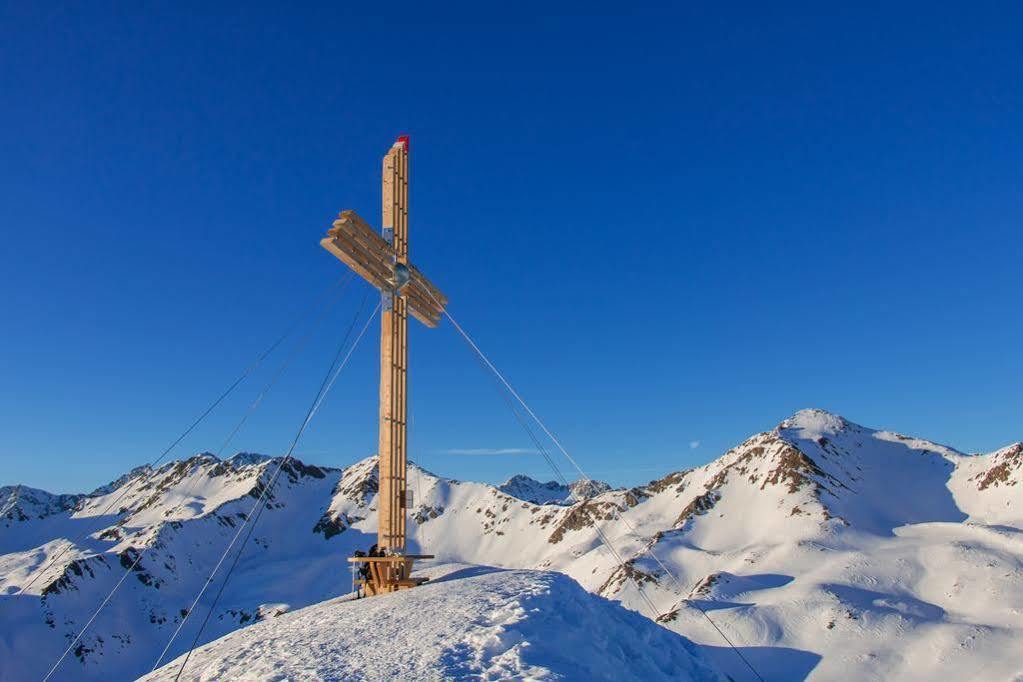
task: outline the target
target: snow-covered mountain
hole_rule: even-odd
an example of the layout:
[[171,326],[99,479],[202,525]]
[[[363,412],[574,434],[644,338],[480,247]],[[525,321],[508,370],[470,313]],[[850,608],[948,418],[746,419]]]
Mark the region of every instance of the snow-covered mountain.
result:
[[5,527],[9,527],[14,523],[26,521],[30,519],[42,519],[52,515],[71,510],[85,496],[81,495],[55,495],[45,491],[19,485],[0,487],[0,521]]
[[[607,491],[571,505],[535,504],[486,484],[447,480],[411,466],[409,487],[415,492],[410,551],[436,553],[438,563],[460,562],[516,569],[550,570],[569,575],[588,591],[615,600],[700,644],[708,657],[736,680],[750,679],[749,671],[696,606],[701,607],[766,679],[930,679],[939,675],[970,679],[1010,679],[1023,672],[1023,445],[1018,443],[987,455],[967,455],[929,441],[862,427],[827,412],[808,409],[751,438],[704,467],[674,472],[637,488]],[[278,460],[247,456],[224,461],[200,455],[153,471],[139,470],[70,506],[36,494],[47,513],[0,516],[0,680],[39,679],[141,550],[141,562],[61,669],[66,679],[126,679],[147,672]],[[352,585],[344,557],[374,542],[377,482],[373,457],[339,471],[292,462],[282,477],[201,641],[207,642],[266,617],[280,602],[296,609],[346,594]],[[67,554],[20,598],[12,597],[41,566],[68,546]],[[190,618],[170,655],[185,651],[201,618]],[[134,487],[108,516],[99,512],[134,482]],[[611,541],[613,553],[599,540],[594,525]],[[197,609],[204,617],[214,589]]]
[[578,480],[566,485],[554,481],[542,482],[528,476],[520,474],[512,477],[498,487],[500,491],[518,499],[539,504],[569,504],[573,502],[591,498],[611,490],[611,486],[605,482],[594,480]]

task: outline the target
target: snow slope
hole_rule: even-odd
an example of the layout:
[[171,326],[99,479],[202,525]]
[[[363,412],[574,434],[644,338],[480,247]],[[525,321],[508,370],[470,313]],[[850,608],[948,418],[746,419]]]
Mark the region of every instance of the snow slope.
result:
[[[40,679],[102,599],[143,550],[143,558],[67,660],[56,679],[132,679],[151,667],[179,620],[271,474],[278,460],[220,461],[206,454],[169,464],[155,472],[138,471],[78,503],[71,512],[25,521],[0,530],[0,661],[0,680]],[[294,462],[282,474],[244,557],[225,597],[225,605],[211,621],[209,637],[216,637],[254,620],[259,605],[274,600],[301,606],[349,591],[341,556],[313,530],[341,476],[341,470],[317,468]],[[21,597],[15,596],[21,586],[70,544],[70,550]],[[134,488],[107,514],[101,513],[138,477]],[[185,629],[173,655],[190,642],[195,630]],[[306,530],[301,536],[292,532],[296,525]],[[278,595],[276,600],[262,598],[267,593]]]
[[[182,676],[182,680],[360,680],[543,679],[643,681],[672,680],[725,680],[702,659],[695,645],[621,606],[585,592],[576,583],[557,573],[518,570],[512,571],[453,565],[433,570],[433,581],[420,588],[378,598],[358,600],[335,599],[247,627],[196,650]],[[174,679],[184,656],[143,679],[151,682]]]
[[[931,441],[859,426],[826,411],[806,410],[751,438],[705,466],[671,473],[642,487],[608,491],[572,505],[530,503],[486,484],[448,480],[411,466],[409,488],[416,493],[410,524],[410,551],[436,554],[439,561],[559,571],[591,592],[612,599],[703,645],[708,656],[736,680],[750,679],[750,673],[693,603],[698,602],[768,680],[930,679],[938,674],[973,679],[1010,679],[1023,674],[1023,448],[1018,443],[986,455],[966,455]],[[46,502],[52,513],[0,523],[0,681],[39,678],[140,550],[147,549],[140,565],[61,669],[75,679],[124,679],[148,670],[263,483],[276,460],[248,456],[224,462],[202,455],[154,471],[111,515],[99,515],[109,498],[146,471],[137,471],[64,511]],[[260,605],[282,602],[298,608],[348,593],[351,583],[344,557],[375,542],[377,484],[373,457],[339,471],[296,463],[278,486],[201,642],[210,641],[260,618]],[[22,597],[11,597],[31,574],[70,542],[70,552]],[[194,618],[170,652],[176,657],[194,637]],[[602,528],[624,565],[602,544],[592,525]],[[210,596],[198,606],[204,616]]]

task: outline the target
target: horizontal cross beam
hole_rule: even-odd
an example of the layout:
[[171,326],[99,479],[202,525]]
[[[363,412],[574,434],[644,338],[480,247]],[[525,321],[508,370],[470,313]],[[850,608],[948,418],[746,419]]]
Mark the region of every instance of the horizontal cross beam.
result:
[[436,327],[442,316],[448,300],[419,270],[410,264],[408,284],[398,291],[395,275],[395,253],[391,245],[354,211],[344,210],[333,224],[326,238],[321,240],[321,245],[376,288],[384,292],[392,292],[402,296],[407,300],[410,314],[429,327]]

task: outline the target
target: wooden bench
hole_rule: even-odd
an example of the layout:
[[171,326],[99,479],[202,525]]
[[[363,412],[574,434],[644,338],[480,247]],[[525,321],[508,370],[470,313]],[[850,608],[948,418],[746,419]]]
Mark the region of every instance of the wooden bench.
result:
[[416,587],[426,582],[429,578],[411,577],[411,571],[415,559],[432,559],[435,555],[394,555],[378,557],[348,557],[348,563],[368,563],[370,575],[369,579],[356,579],[356,584],[363,588],[367,596],[371,596]]

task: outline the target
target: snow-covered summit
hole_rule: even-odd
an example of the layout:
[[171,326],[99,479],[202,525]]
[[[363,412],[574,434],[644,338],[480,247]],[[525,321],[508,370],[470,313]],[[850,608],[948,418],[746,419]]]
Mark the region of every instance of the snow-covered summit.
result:
[[260,464],[272,459],[270,456],[257,453],[244,452],[240,452],[227,459],[232,463],[239,466],[243,465]]
[[610,485],[604,482],[595,480],[579,480],[566,485],[554,481],[542,482],[526,475],[519,474],[510,478],[498,487],[500,491],[519,499],[537,504],[566,504],[594,497],[611,489]]
[[[724,677],[709,664],[690,641],[617,604],[585,592],[577,583],[558,573],[519,570],[503,571],[480,567],[446,566],[433,569],[434,581],[416,589],[373,599],[328,601],[258,623],[203,646],[193,653],[181,680],[239,679],[340,680],[358,679],[445,680],[548,679],[633,681],[682,680],[723,682]],[[183,656],[142,679],[148,682],[176,679]]]
[[40,519],[72,509],[83,497],[82,495],[68,494],[61,494],[57,495],[41,490],[21,485],[0,487],[0,521],[8,525],[15,521],[25,521],[31,519]]
[[851,423],[841,416],[818,408],[809,408],[800,410],[784,420],[778,426],[778,430],[797,430],[818,435],[838,433],[850,427]]

